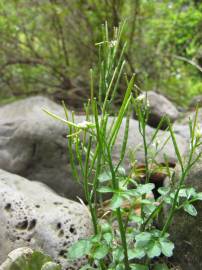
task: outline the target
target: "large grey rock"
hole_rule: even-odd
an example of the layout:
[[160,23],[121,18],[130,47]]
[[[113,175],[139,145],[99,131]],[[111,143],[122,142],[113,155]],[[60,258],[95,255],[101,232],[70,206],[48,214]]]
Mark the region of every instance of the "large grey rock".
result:
[[52,257],[57,262],[62,264],[63,269],[79,269],[79,267],[82,263],[82,260],[78,261],[74,264],[67,260],[65,255],[68,247],[77,240],[89,236],[92,232],[92,228],[90,216],[87,207],[76,202],[60,197],[42,183],[31,181],[16,175],[0,170],[0,256],[0,264],[6,260],[8,254],[14,249],[22,247],[28,247],[35,250],[41,250],[46,254]]
[[[149,104],[150,112],[150,116],[148,122],[148,124],[152,126],[153,127],[157,127],[159,123],[163,116],[167,116],[170,120],[172,122],[173,122],[179,117],[179,113],[176,107],[164,96],[160,94],[153,91],[148,91],[147,93],[147,97]],[[165,121],[162,126],[162,128],[166,128],[167,127],[167,123]]]
[[[201,250],[202,246],[202,201],[198,201],[193,205],[196,207],[198,214],[195,218],[183,211],[177,212],[175,216],[172,224],[170,228],[170,233],[174,243],[175,243],[174,258],[173,257],[174,262],[180,265],[183,270],[198,269],[202,269],[202,254]],[[198,192],[202,192],[202,160],[200,160],[191,170],[187,178],[185,183],[187,187],[194,187]],[[178,169],[178,165],[176,171],[178,176]],[[165,209],[166,214],[169,209]],[[176,181],[178,178],[176,175]],[[168,185],[168,181],[166,184]]]
[[[189,122],[191,120],[193,124],[195,118],[196,112],[197,111],[191,111],[184,113],[183,117],[179,118],[173,125],[174,132],[182,137],[188,141],[190,137]],[[197,126],[198,124],[197,129],[201,129],[202,132],[202,109],[199,109],[198,111]]]
[[65,126],[58,121],[50,117],[41,110],[45,107],[51,111],[63,116],[63,108],[50,100],[40,96],[23,100],[4,106],[0,108],[0,168],[20,175],[32,180],[37,180],[42,181],[47,184],[59,193],[68,195],[69,198],[75,198],[75,189],[76,191],[76,195],[81,196],[82,193],[80,185],[75,183],[75,182],[72,178],[67,151],[67,141],[65,137],[68,132]]
[[195,109],[197,105],[200,107],[202,107],[202,95],[198,95],[194,97],[193,98],[190,103],[189,105],[190,109]]
[[[55,190],[56,192],[69,198],[74,198],[78,196],[83,198],[83,194],[81,186],[72,177],[71,169],[67,147],[67,140],[68,128],[58,121],[47,115],[41,108],[45,108],[58,115],[64,117],[63,107],[44,97],[38,96],[19,101],[5,106],[0,107],[0,168],[20,175],[32,180],[37,180],[43,182]],[[129,133],[127,148],[127,154],[132,150],[138,149],[135,157],[140,162],[144,162],[144,157],[142,147],[142,140],[138,128],[138,121],[131,119]],[[176,162],[176,156],[170,139],[168,142],[158,154],[155,159],[159,162],[164,162],[164,153],[170,162]],[[124,135],[124,128],[127,121],[124,119],[119,132],[113,153],[113,160],[118,162],[122,142]],[[183,155],[186,151],[187,145],[185,140],[180,136],[177,136],[178,145]],[[160,132],[158,139],[160,141],[159,146],[163,145],[169,135],[167,132]],[[148,126],[147,129],[147,136],[148,142],[155,130]],[[76,115],[74,120],[78,123],[82,122],[85,118],[81,115]],[[129,160],[127,157],[124,164],[127,166],[129,165]],[[109,120],[110,123],[115,119],[112,117]]]

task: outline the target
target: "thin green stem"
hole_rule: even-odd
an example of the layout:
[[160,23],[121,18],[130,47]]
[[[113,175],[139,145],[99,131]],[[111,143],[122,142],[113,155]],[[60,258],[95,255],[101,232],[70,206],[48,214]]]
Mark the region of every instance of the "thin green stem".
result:
[[[128,251],[126,237],[126,232],[124,228],[123,220],[120,207],[116,209],[116,214],[119,227],[119,229],[121,237],[122,244],[124,251],[124,258],[125,270],[130,270],[128,255]],[[119,184],[116,178],[116,176],[113,165],[111,157],[111,153],[108,145],[106,145],[107,147],[108,157],[110,169],[112,176],[112,185],[114,190],[118,190],[119,188]]]
[[90,137],[89,140],[87,152],[86,157],[85,163],[84,180],[84,188],[85,196],[87,200],[90,210],[93,224],[94,230],[94,231],[95,236],[98,232],[97,227],[97,218],[96,214],[95,209],[92,204],[89,188],[88,179],[89,160],[90,152],[92,141],[92,137]]

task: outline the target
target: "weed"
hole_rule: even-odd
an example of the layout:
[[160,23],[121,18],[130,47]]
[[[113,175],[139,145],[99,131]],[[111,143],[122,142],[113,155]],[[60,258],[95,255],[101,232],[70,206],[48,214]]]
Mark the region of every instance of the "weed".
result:
[[[197,200],[202,200],[202,193],[197,193],[194,188],[185,188],[185,179],[191,168],[202,154],[196,151],[201,144],[201,135],[197,133],[197,112],[194,121],[189,123],[190,131],[190,149],[186,159],[182,158],[171,124],[167,118],[162,120],[149,141],[146,135],[147,123],[149,115],[149,106],[146,95],[137,96],[134,76],[129,80],[125,75],[127,88],[116,118],[110,118],[110,110],[117,92],[124,70],[125,63],[124,56],[125,44],[121,50],[120,45],[121,35],[124,25],[123,23],[119,28],[115,30],[112,42],[109,38],[107,24],[104,28],[103,42],[97,44],[100,54],[99,67],[99,89],[97,97],[95,96],[94,83],[94,71],[90,70],[91,80],[91,98],[85,106],[86,120],[81,123],[74,123],[74,115],[70,115],[63,103],[66,119],[61,118],[49,112],[48,113],[61,121],[69,127],[68,144],[71,164],[73,173],[77,180],[82,183],[85,195],[91,214],[94,232],[92,237],[78,241],[68,250],[68,258],[74,260],[87,255],[89,263],[81,269],[139,270],[158,269],[164,270],[169,269],[165,264],[152,259],[162,256],[169,257],[173,254],[174,245],[169,239],[169,229],[175,213],[182,208],[191,215],[195,216],[197,212],[192,203]],[[169,138],[172,142],[181,170],[178,182],[168,187],[162,187],[158,189],[159,196],[155,199],[151,194],[155,187],[150,181],[150,177],[153,172],[152,168],[156,167],[156,157],[159,151],[158,134],[161,125],[166,119],[168,123]],[[126,171],[123,165],[126,153],[130,119],[132,107],[135,111],[139,125],[139,131],[142,137],[144,156],[144,169],[145,181],[141,182]],[[120,128],[123,128],[123,121],[125,129],[118,162],[114,162],[112,157],[114,148]],[[170,207],[169,214],[161,229],[157,229],[154,225],[163,208],[167,203]],[[169,167],[168,162],[165,156],[165,172],[172,181],[175,175]],[[81,175],[79,177],[75,166],[76,159],[80,167]],[[155,145],[155,152],[150,152],[150,145]],[[105,198],[107,193],[110,198],[106,203]],[[99,209],[103,210],[101,217]]]

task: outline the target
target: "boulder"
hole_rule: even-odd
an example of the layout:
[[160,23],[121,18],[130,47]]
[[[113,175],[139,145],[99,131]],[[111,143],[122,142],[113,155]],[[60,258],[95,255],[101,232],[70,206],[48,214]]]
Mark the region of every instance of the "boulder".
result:
[[[188,141],[190,137],[189,124],[189,122],[191,119],[193,123],[195,117],[196,111],[191,111],[193,112],[187,112],[173,124],[174,133],[179,135]],[[201,107],[198,111],[198,117],[197,122],[198,120],[198,125],[197,129],[202,129],[202,110]]]
[[202,107],[202,95],[198,95],[194,97],[193,98],[190,103],[189,106],[190,109],[195,109],[197,105],[200,107]]
[[[47,98],[40,96],[36,96],[19,101],[0,107],[0,168],[10,172],[18,174],[30,180],[35,180],[43,182],[52,188],[59,194],[67,197],[73,199],[77,196],[84,198],[81,185],[74,180],[71,172],[70,159],[67,148],[67,141],[68,127],[64,126],[61,122],[54,119],[45,113],[41,108],[45,108],[52,112],[64,118],[64,111],[62,107]],[[144,157],[142,145],[142,140],[138,128],[138,121],[131,119],[130,123],[127,150],[127,154],[131,151],[137,150],[135,157],[139,162],[144,162]],[[176,158],[173,146],[170,139],[168,142],[161,150],[156,157],[157,162],[164,162],[164,153],[170,163],[176,162]],[[118,161],[124,134],[126,119],[124,119],[119,132],[113,153],[113,160]],[[181,136],[177,136],[178,145],[183,155],[186,151],[187,147],[186,141]],[[160,131],[158,139],[160,141],[159,146],[163,145],[169,135],[167,132]],[[148,126],[147,129],[147,140],[151,139],[152,135],[156,130]],[[80,123],[85,120],[85,115],[75,115],[75,122]],[[127,157],[124,162],[125,167],[129,165],[130,160]],[[110,125],[114,119],[112,116],[109,119]],[[155,152],[153,145],[151,151]]]
[[0,251],[0,264],[6,260],[9,253],[14,249],[22,247],[27,247],[32,249],[41,251],[53,258],[54,261],[61,264],[63,269],[79,269],[84,260],[75,262],[71,262],[66,259],[66,253],[68,248],[79,239],[85,238],[92,234],[92,226],[89,212],[86,206],[59,196],[43,184],[38,182],[28,180],[19,176],[0,170]]
[[74,181],[72,176],[67,151],[67,141],[66,136],[68,132],[65,126],[58,121],[52,118],[43,112],[42,108],[47,108],[52,112],[63,115],[63,108],[57,104],[46,98],[39,96],[15,102],[6,106],[0,107],[0,168],[10,172],[18,174],[32,180],[42,181],[47,184],[60,194],[66,195],[70,198],[75,198],[76,195],[81,196],[82,192],[82,189],[80,185]]
[[[202,257],[201,253],[202,233],[202,201],[197,201],[194,205],[196,208],[198,213],[196,217],[191,216],[182,210],[176,213],[172,224],[170,228],[170,232],[172,240],[175,244],[175,248],[174,252],[173,261],[181,266],[183,270],[198,269],[202,269]],[[187,187],[194,187],[198,192],[202,192],[202,161],[199,161],[191,170],[187,178],[185,183]],[[166,207],[165,210],[167,216],[168,210]],[[176,171],[178,175],[178,165]],[[166,186],[169,183],[166,181]]]
[[[147,97],[149,105],[150,111],[150,116],[148,122],[149,125],[156,128],[161,120],[163,116],[167,116],[170,120],[172,122],[173,122],[179,117],[179,113],[176,107],[164,96],[160,94],[153,91],[148,91],[147,93]],[[166,122],[162,124],[162,129],[164,129],[167,127],[167,123]]]

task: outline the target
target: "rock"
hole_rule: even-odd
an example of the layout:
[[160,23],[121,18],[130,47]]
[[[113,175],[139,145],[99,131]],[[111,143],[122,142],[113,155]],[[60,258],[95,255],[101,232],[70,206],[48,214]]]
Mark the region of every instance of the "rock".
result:
[[[35,180],[43,182],[53,189],[59,194],[73,199],[77,196],[84,198],[82,188],[73,178],[67,148],[67,140],[68,128],[58,121],[47,115],[41,108],[45,108],[54,113],[64,117],[63,107],[44,97],[38,96],[15,102],[11,104],[0,107],[0,168],[10,172],[18,174],[30,180]],[[132,150],[138,149],[135,157],[140,162],[144,162],[144,157],[142,147],[140,147],[142,140],[138,128],[138,121],[131,119],[127,149],[127,154]],[[172,144],[170,139],[167,144],[157,155],[156,159],[159,163],[164,161],[164,154],[166,154],[169,162],[175,162],[176,158]],[[124,134],[124,129],[126,121],[124,118],[113,152],[113,160],[118,161]],[[181,136],[177,136],[178,146],[184,154],[187,147],[186,141]],[[161,131],[159,135],[160,145],[165,142],[169,134]],[[75,115],[75,122],[79,123],[85,120],[84,115]],[[151,137],[155,130],[148,126],[147,131],[148,141]],[[124,166],[129,166],[130,158],[125,158]],[[111,124],[114,118],[110,117],[109,121]]]
[[[169,132],[162,131],[160,130],[156,139],[155,142],[158,142],[158,149],[162,149],[158,153],[155,158],[158,163],[163,163],[165,162],[164,155],[165,155],[170,163],[176,163],[177,160],[174,149],[171,139],[168,139],[170,135]],[[129,129],[129,134],[127,148],[127,153],[130,152],[135,152],[135,157],[140,163],[144,163],[144,153],[142,145],[142,138],[139,132],[138,125],[139,127],[138,121],[134,120],[131,119]],[[120,130],[118,134],[117,141],[115,145],[115,150],[113,154],[113,160],[118,161],[119,153],[120,153],[121,145],[124,135],[126,120],[124,119]],[[185,140],[180,136],[176,135],[176,139],[178,143],[179,148],[181,151],[182,155],[186,153],[187,149],[187,145],[186,140]],[[154,134],[155,130],[149,126],[147,126],[146,130],[147,140],[148,143],[151,139],[153,134]],[[155,151],[155,146],[156,145],[152,144],[149,150],[149,154],[147,154],[151,157],[154,153]],[[129,161],[127,158],[126,160],[126,165]],[[109,120],[112,121],[112,119]]]
[[[153,91],[148,91],[147,93],[147,97],[149,104],[150,112],[150,116],[148,122],[149,125],[156,128],[158,125],[163,116],[167,116],[170,120],[172,122],[173,122],[179,117],[179,113],[176,107],[164,96],[160,94]],[[163,123],[162,128],[163,129],[165,129],[167,127],[167,123]]]
[[87,207],[76,202],[63,198],[56,194],[50,189],[43,184],[38,182],[28,180],[19,176],[0,170],[0,251],[0,263],[3,263],[6,259],[8,254],[14,249],[22,247],[27,247],[36,250],[40,250],[54,259],[56,262],[61,263],[63,269],[79,269],[82,263],[82,260],[72,263],[66,259],[66,252],[68,247],[79,239],[88,237],[92,232],[92,226],[90,216]]
[[[193,205],[197,208],[198,215],[194,218],[182,210],[175,215],[173,222],[170,229],[170,233],[173,241],[175,243],[175,247],[173,260],[181,266],[183,270],[198,269],[202,269],[201,242],[202,244],[202,201],[199,201]],[[187,187],[194,187],[198,192],[202,192],[202,161],[200,161],[192,168],[185,182]],[[165,209],[166,214],[169,209]]]
[[[193,123],[195,116],[196,112],[194,111],[190,112],[188,112],[183,115],[183,117],[179,118],[173,125],[174,132],[182,137],[188,141],[190,137],[189,125],[189,121],[192,120],[192,124]],[[200,127],[198,128],[202,129],[202,109],[199,109],[198,112],[198,121],[197,121],[199,126],[196,128]]]
[[193,98],[190,103],[189,106],[190,109],[195,109],[197,105],[200,107],[202,107],[202,95],[198,95],[194,97]]
[[57,104],[46,98],[39,96],[15,102],[6,106],[0,107],[0,168],[10,172],[18,174],[32,180],[42,181],[59,193],[63,195],[67,195],[70,198],[75,198],[75,195],[82,196],[82,189],[80,185],[74,181],[71,172],[67,151],[67,138],[66,140],[67,129],[62,123],[52,118],[42,111],[42,108],[47,108],[52,112],[63,115],[63,108]]

